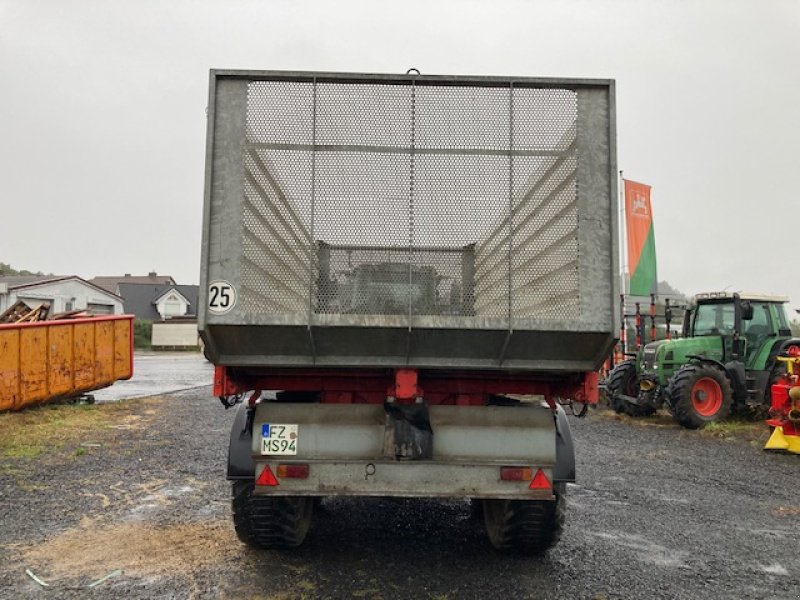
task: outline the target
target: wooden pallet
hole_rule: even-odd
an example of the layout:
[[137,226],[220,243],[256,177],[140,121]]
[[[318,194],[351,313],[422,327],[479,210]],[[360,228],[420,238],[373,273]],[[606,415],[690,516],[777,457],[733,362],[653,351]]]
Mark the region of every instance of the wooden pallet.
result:
[[46,320],[50,309],[49,303],[41,303],[33,309],[23,301],[18,301],[0,315],[0,323],[15,323],[36,322]]

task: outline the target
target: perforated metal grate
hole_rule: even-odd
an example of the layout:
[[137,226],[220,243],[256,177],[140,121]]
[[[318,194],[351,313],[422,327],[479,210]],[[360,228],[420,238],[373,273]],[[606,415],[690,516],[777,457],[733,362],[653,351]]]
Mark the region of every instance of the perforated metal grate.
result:
[[576,137],[577,95],[572,90],[447,84],[253,81],[248,84],[241,267],[243,306],[251,313],[298,313],[342,315],[419,315],[574,319],[580,315]]

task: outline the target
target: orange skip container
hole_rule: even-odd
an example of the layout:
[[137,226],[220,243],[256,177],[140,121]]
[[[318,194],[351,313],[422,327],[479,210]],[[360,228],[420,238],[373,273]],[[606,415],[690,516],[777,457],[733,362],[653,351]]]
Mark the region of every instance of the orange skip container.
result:
[[72,397],[108,386],[118,380],[131,378],[133,371],[133,315],[115,315],[15,324],[0,324],[0,411],[21,409],[28,406]]

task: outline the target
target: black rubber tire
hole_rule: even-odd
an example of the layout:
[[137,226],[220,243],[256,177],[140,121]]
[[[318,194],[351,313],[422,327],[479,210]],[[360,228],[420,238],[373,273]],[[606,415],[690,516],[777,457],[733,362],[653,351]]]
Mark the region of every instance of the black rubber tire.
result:
[[606,388],[609,405],[614,411],[620,414],[624,413],[634,417],[642,417],[652,415],[656,409],[649,406],[634,405],[622,399],[620,395],[637,397],[639,393],[639,382],[634,358],[620,363],[611,371]]
[[250,480],[238,480],[232,482],[232,513],[234,526],[238,539],[249,546],[258,549],[281,549],[297,547],[304,541],[311,524],[315,499],[311,497],[295,496],[266,496],[254,495],[254,482]]
[[565,517],[566,495],[566,484],[560,483],[554,486],[556,501],[487,499],[482,502],[485,529],[490,542],[495,548],[504,552],[519,554],[542,554],[558,542],[562,533]]
[[[721,421],[730,416],[733,396],[730,383],[725,373],[719,368],[709,365],[696,365],[690,364],[683,367],[674,374],[670,381],[667,391],[670,410],[675,420],[684,427],[691,429],[697,429],[705,427],[708,423]],[[708,415],[700,414],[694,405],[692,396],[695,384],[703,378],[711,378],[719,385],[722,395],[720,407],[712,414]]]

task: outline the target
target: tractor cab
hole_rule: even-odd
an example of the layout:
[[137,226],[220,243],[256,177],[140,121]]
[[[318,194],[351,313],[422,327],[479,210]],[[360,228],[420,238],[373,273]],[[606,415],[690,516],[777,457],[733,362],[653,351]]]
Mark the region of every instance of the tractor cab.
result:
[[776,296],[720,292],[699,294],[692,299],[684,315],[683,330],[684,345],[688,342],[693,354],[724,363],[732,361],[741,361],[747,369],[763,369],[772,349],[772,344],[768,343],[791,335],[784,308],[788,298]]

